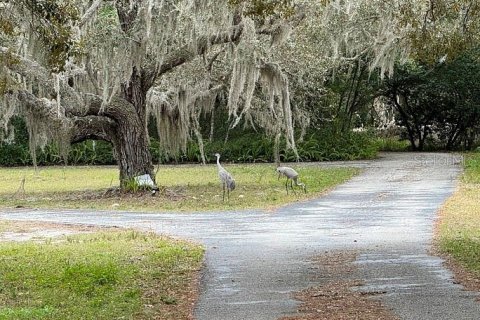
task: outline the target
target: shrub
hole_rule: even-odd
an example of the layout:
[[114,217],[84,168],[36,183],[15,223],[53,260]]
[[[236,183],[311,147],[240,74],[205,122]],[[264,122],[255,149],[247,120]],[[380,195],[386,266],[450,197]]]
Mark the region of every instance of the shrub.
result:
[[[342,132],[332,127],[328,127],[320,130],[311,130],[304,141],[298,143],[297,148],[301,161],[318,161],[341,160],[370,159],[375,157],[379,148],[396,147],[391,140],[382,144],[379,140],[375,140],[371,132]],[[273,139],[265,137],[264,133],[246,130],[232,133],[227,143],[221,138],[212,142],[205,140],[205,154],[207,161],[214,161],[213,153],[220,152],[223,161],[234,162],[270,162],[274,161],[273,150]],[[116,163],[111,144],[101,141],[93,141],[89,140],[72,146],[68,154],[68,163],[75,165],[110,165]],[[0,143],[0,166],[17,166],[32,165],[32,160],[28,147],[28,136],[23,122],[17,120],[15,128],[16,132],[15,141],[11,143]],[[157,139],[151,137],[150,150],[154,163],[170,163],[174,162],[197,163],[202,162],[198,144],[194,141],[189,142],[185,153],[176,157],[162,153]],[[42,165],[64,165],[64,160],[55,144],[49,144],[42,150],[37,150],[37,164]],[[297,161],[293,151],[286,149],[286,142],[282,140],[280,152],[281,161],[286,162]]]

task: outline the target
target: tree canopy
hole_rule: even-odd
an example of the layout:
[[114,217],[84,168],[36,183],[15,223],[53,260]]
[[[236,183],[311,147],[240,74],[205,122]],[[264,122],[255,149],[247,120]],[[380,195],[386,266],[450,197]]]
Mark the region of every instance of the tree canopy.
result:
[[[285,25],[302,17],[294,13],[268,18],[274,7],[263,8],[254,22],[255,12],[246,10],[248,3],[238,2],[185,0],[181,1],[86,1],[74,0],[64,1],[46,0],[42,1],[1,1],[2,40],[5,45],[0,48],[2,67],[2,103],[3,125],[5,129],[11,115],[18,113],[27,118],[32,152],[53,138],[66,148],[69,144],[91,138],[109,141],[113,144],[121,173],[121,182],[144,173],[152,175],[151,158],[146,147],[148,140],[146,122],[149,115],[155,115],[163,148],[174,152],[185,147],[187,139],[192,131],[198,136],[198,114],[210,111],[218,95],[223,92],[229,96],[228,105],[233,127],[241,118],[250,113],[256,82],[263,81],[264,97],[268,104],[256,113],[261,124],[268,125],[273,135],[283,134],[294,148],[293,131],[287,78],[278,65],[263,54],[259,48],[266,38],[279,38]],[[268,116],[276,121],[267,121]]]

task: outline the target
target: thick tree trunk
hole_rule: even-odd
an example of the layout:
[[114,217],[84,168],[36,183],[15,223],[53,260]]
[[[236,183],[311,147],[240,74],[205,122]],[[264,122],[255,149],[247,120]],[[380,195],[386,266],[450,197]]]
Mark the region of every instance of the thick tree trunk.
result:
[[120,172],[120,184],[123,189],[137,176],[148,174],[155,183],[154,168],[152,162],[147,135],[143,126],[127,121],[118,125],[117,136],[114,141],[114,149]]
[[411,126],[410,123],[409,118],[407,114],[404,110],[403,108],[405,103],[401,103],[405,100],[401,100],[402,102],[397,101],[397,97],[398,93],[394,90],[393,93],[390,97],[393,103],[394,108],[397,110],[407,130],[408,138],[410,142],[413,151],[417,151],[418,148],[417,148],[414,130]]
[[114,141],[114,148],[120,172],[120,183],[122,188],[125,188],[132,179],[137,176],[146,174],[150,175],[151,179],[156,184],[151,154],[149,150],[149,142],[147,126],[146,103],[146,94],[151,85],[150,79],[134,68],[131,79],[128,84],[122,85],[122,92],[123,98],[133,106],[134,112],[127,112],[121,118],[117,118],[117,135]]
[[73,124],[71,139],[71,143],[77,143],[88,139],[103,140],[109,142],[113,145],[114,154],[117,161],[120,173],[120,186],[124,189],[137,176],[146,174],[150,175],[151,179],[155,182],[154,169],[149,148],[148,134],[146,128],[146,123],[144,117],[140,117],[131,103],[122,98],[118,98],[113,101],[101,112],[101,99],[93,101],[89,111],[94,115],[75,117]]

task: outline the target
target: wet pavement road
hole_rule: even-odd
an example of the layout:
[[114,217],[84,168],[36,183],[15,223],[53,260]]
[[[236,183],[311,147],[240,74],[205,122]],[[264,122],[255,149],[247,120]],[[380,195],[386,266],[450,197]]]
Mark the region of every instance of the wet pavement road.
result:
[[349,249],[355,249],[359,252],[356,277],[362,279],[366,285],[359,290],[386,291],[379,299],[402,319],[440,320],[445,319],[480,319],[480,307],[475,294],[464,291],[461,286],[453,283],[450,272],[442,266],[442,260],[429,254],[436,214],[439,207],[454,191],[461,168],[461,157],[452,154],[426,153],[385,153],[379,160],[358,162],[314,164],[324,166],[350,165],[362,168],[363,173],[318,199],[286,206],[273,213],[265,213],[260,211],[220,212],[193,214],[167,214],[25,210],[0,212],[0,218],[47,221],[65,223],[135,227],[195,240],[204,244],[207,250],[200,298],[195,313],[197,319],[206,320],[253,319],[268,320],[295,313],[298,302],[292,299],[292,292],[319,284],[321,277],[313,277],[315,269],[311,258],[326,251]]

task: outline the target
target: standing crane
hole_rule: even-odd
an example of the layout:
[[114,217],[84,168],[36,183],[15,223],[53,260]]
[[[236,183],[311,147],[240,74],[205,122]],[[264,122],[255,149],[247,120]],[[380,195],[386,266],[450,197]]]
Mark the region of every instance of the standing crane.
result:
[[288,183],[290,179],[290,184],[292,191],[294,191],[293,184],[294,181],[296,186],[302,186],[304,192],[306,193],[306,187],[304,183],[298,182],[298,178],[299,174],[293,169],[289,167],[277,167],[276,171],[279,175],[278,178],[279,180],[282,175],[286,177],[286,182],[285,184],[287,193],[288,195]]
[[221,154],[217,153],[215,155],[217,159],[217,163],[218,173],[223,189],[223,201],[225,201],[225,190],[227,190],[227,197],[229,200],[229,192],[234,190],[235,188],[235,181],[231,174],[222,167],[219,160],[220,159],[220,155]]

